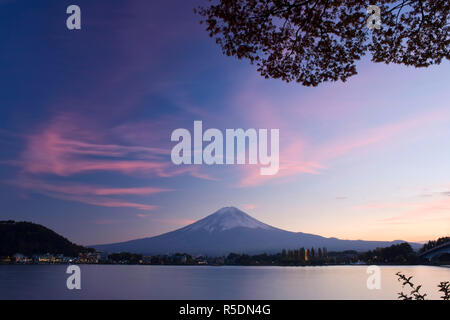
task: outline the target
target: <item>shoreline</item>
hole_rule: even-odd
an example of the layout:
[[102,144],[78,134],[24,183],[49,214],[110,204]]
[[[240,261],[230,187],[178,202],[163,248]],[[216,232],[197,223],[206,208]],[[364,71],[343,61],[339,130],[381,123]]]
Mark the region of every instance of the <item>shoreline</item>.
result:
[[[14,263],[9,264],[0,264],[0,267],[5,266],[67,266],[71,265],[96,266],[145,266],[168,267],[258,267],[277,267],[284,268],[288,267],[292,268],[317,267],[359,267],[370,266],[371,264],[339,264],[317,265],[231,265],[225,264],[221,265],[205,264],[121,264],[99,263],[95,264],[91,263],[46,263],[30,263],[26,264]],[[384,267],[415,267],[419,266],[426,267],[435,267],[450,268],[450,265],[419,264],[372,264],[377,266]]]

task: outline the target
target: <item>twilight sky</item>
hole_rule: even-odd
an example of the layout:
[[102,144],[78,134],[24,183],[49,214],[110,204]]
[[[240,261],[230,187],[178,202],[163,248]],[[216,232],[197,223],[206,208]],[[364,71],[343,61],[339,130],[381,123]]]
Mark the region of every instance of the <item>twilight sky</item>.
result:
[[[226,206],[237,206],[259,220],[279,228],[347,239],[425,241],[450,234],[450,62],[424,69],[371,63],[367,58],[358,64],[358,74],[345,83],[328,83],[315,88],[264,79],[246,62],[223,56],[219,47],[210,39],[191,9],[203,1],[89,0],[64,1],[0,0],[0,204],[0,219],[26,220],[42,224],[78,243],[86,245],[121,241],[160,234],[183,226]],[[276,176],[260,176],[258,165],[209,166],[205,165],[175,166],[170,162],[171,132],[179,127],[193,131],[193,120],[202,120],[204,128],[255,128],[280,129],[280,170]],[[72,4],[80,5],[82,13],[82,31],[69,31],[66,27],[66,7]]]

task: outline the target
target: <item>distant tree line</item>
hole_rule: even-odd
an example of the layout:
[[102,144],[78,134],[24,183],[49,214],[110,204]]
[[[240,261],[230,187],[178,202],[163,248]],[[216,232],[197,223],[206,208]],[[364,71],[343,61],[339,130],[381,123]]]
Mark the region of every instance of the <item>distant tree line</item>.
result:
[[450,237],[441,237],[436,240],[432,240],[427,242],[419,251],[419,253],[422,253],[429,250],[433,248],[441,245],[445,243],[450,242]]
[[440,245],[449,241],[450,237],[444,237],[434,241],[430,241],[421,248],[418,253],[413,250],[410,244],[406,243],[395,244],[384,248],[378,248],[365,252],[358,252],[353,250],[349,250],[338,252],[328,252],[327,248],[311,248],[309,249],[301,248],[297,250],[289,250],[283,249],[281,253],[253,255],[230,253],[225,260],[225,264],[236,265],[280,265],[284,266],[305,265],[353,264],[355,263],[376,264],[393,264],[404,265],[426,263],[419,257],[420,253]]
[[116,263],[136,264],[138,264],[141,260],[142,262],[142,256],[141,254],[137,254],[126,252],[123,252],[119,253],[114,253],[108,256],[108,258],[111,262]]
[[284,249],[279,253],[271,254],[263,253],[265,254],[254,255],[231,253],[225,258],[225,264],[234,265],[287,265],[285,266],[294,265],[318,265],[330,262],[328,254],[327,248],[306,248],[302,247],[302,248],[290,250],[291,249]]
[[414,264],[420,261],[418,256],[416,253],[408,243],[402,243],[383,248],[378,248],[374,250],[368,251],[360,254],[360,259],[365,262],[369,264]]

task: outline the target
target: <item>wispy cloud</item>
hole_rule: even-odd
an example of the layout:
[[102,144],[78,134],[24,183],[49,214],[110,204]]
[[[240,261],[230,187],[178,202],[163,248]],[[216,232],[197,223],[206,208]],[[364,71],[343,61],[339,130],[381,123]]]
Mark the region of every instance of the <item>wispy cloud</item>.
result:
[[393,224],[416,223],[420,224],[421,221],[425,221],[431,219],[440,221],[444,223],[448,223],[449,228],[450,226],[450,199],[446,198],[441,198],[433,200],[424,202],[407,204],[400,204],[397,206],[403,206],[404,208],[400,214],[391,217],[378,220],[379,223],[386,224]]
[[280,155],[280,169],[277,175],[269,176],[261,176],[256,168],[247,166],[239,186],[256,186],[271,181],[284,181],[284,179],[302,174],[320,174],[329,166],[331,161],[348,154],[350,154],[369,147],[374,148],[379,147],[381,148],[392,142],[394,138],[443,120],[450,118],[450,111],[439,109],[404,120],[375,127],[340,138],[330,140],[319,143],[308,142],[306,138],[291,137],[291,143],[281,150]]
[[[213,178],[202,172],[196,167],[179,167],[172,164],[169,157],[170,148],[135,145],[122,145],[105,142],[105,133],[98,130],[88,130],[81,125],[82,120],[73,115],[65,114],[57,117],[43,128],[32,134],[25,135],[26,145],[19,159],[9,162],[21,167],[23,172],[31,174],[51,174],[61,176],[69,176],[82,173],[101,171],[117,172],[123,174],[136,174],[148,176],[171,177],[186,174],[202,179],[212,180]],[[123,133],[125,126],[119,131]],[[159,133],[152,131],[154,136]]]
[[258,206],[255,204],[248,203],[246,204],[242,204],[242,208],[246,210],[252,210],[257,208]]
[[111,188],[88,185],[69,183],[50,183],[34,179],[20,178],[6,182],[10,184],[33,193],[36,193],[59,199],[73,201],[97,206],[112,207],[125,207],[143,210],[153,210],[158,207],[155,205],[138,203],[116,198],[106,197],[107,196],[122,196],[135,195],[139,196],[156,194],[164,192],[174,191],[170,189],[151,187],[129,188]]
[[261,175],[258,167],[249,165],[244,167],[244,176],[241,180],[239,185],[242,187],[256,186],[273,180],[277,181],[284,180],[281,178],[286,178],[296,176],[296,175],[305,173],[310,174],[319,174],[321,169],[323,168],[319,162],[305,160],[307,156],[304,152],[303,142],[295,141],[286,148],[282,150],[280,157],[279,172],[275,175],[267,175],[265,176]]
[[[82,119],[74,115],[68,114],[62,114],[32,133],[24,135],[26,145],[19,158],[9,163],[19,167],[21,172],[14,181],[8,181],[14,186],[30,192],[40,193],[55,198],[106,207],[122,207],[135,208],[141,210],[154,210],[158,206],[151,204],[142,204],[122,198],[129,196],[146,196],[173,190],[159,187],[116,187],[98,186],[75,183],[77,174],[89,174],[97,172],[111,172],[138,177],[156,177],[169,178],[187,174],[200,179],[213,180],[208,174],[202,172],[198,166],[181,167],[173,165],[170,161],[168,149],[163,147],[110,143],[118,139],[114,136],[109,136],[99,128],[91,129],[87,126],[83,126]],[[133,127],[122,127],[119,131],[122,133],[128,128],[131,137]],[[54,177],[64,178],[62,182],[56,183]],[[121,199],[111,198],[118,195]]]
[[195,220],[190,219],[174,218],[153,218],[152,221],[153,221],[166,224],[174,225],[178,225],[183,226],[191,224],[197,221]]

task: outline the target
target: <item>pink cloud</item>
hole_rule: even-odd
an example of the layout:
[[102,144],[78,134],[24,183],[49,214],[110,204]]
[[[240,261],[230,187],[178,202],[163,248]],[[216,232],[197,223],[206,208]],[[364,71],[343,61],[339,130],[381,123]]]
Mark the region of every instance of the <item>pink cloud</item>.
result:
[[424,114],[418,115],[409,119],[372,128],[360,132],[356,132],[350,136],[330,141],[319,147],[313,152],[312,156],[322,162],[336,158],[346,154],[352,151],[360,149],[369,146],[378,145],[385,146],[381,143],[386,143],[396,136],[425,126],[449,117],[450,114],[448,110],[443,110],[439,109]]
[[284,148],[280,152],[280,167],[279,171],[276,175],[268,176],[264,176],[260,175],[259,168],[252,166],[245,166],[244,175],[239,185],[242,186],[256,186],[271,181],[278,181],[301,174],[319,174],[329,165],[331,161],[340,157],[360,150],[367,147],[383,147],[387,144],[392,142],[393,138],[405,133],[416,130],[444,119],[448,119],[450,114],[449,110],[444,110],[438,109],[409,119],[376,127],[360,132],[356,132],[349,136],[332,140],[319,144],[315,144],[304,139],[288,135],[291,142]]
[[276,180],[293,176],[304,173],[313,174],[318,174],[322,168],[322,165],[316,162],[304,160],[307,156],[304,152],[304,143],[299,141],[295,141],[280,152],[280,161],[278,174],[272,175],[261,175],[259,166],[251,166],[249,165],[244,167],[244,176],[240,182],[240,187],[256,186],[271,180]]
[[24,179],[19,178],[13,181],[9,181],[8,183],[25,189],[36,190],[42,190],[77,195],[146,195],[157,194],[157,193],[173,191],[172,189],[153,187],[144,187],[122,188],[108,188],[89,185],[77,184],[54,184],[43,182],[38,180]]
[[13,181],[8,181],[8,183],[15,186],[28,191],[45,195],[54,198],[84,203],[98,206],[111,207],[125,207],[143,210],[153,210],[157,208],[157,206],[153,205],[144,204],[106,197],[103,196],[122,195],[150,195],[159,193],[173,191],[169,189],[152,187],[132,188],[112,188],[98,187],[90,185],[74,184],[53,184],[37,180],[33,180],[24,178],[19,178]]
[[410,208],[403,211],[405,212],[398,215],[392,217],[381,219],[377,222],[384,224],[398,224],[418,222],[427,220],[431,219],[438,220],[449,223],[450,228],[450,198],[446,197],[443,198],[425,202],[408,204],[404,205]]
[[93,221],[94,224],[99,225],[107,225],[123,223],[125,221],[118,219],[97,219]]
[[[329,131],[325,129],[322,133],[331,133],[338,128],[348,123],[344,130],[350,130],[358,119],[357,114],[363,109],[364,97],[361,93],[348,97],[348,84],[335,84],[331,87],[318,88],[313,91],[294,90],[288,86],[279,87],[275,84],[268,85],[255,75],[240,85],[236,95],[231,98],[230,104],[233,108],[234,113],[250,127],[259,128],[273,128],[280,129],[280,169],[277,175],[271,176],[260,176],[258,167],[252,166],[245,166],[238,186],[256,186],[269,182],[279,182],[301,174],[320,174],[328,167],[332,165],[332,161],[348,154],[360,152],[366,148],[383,148],[403,134],[414,132],[428,125],[450,118],[449,108],[436,109],[391,123],[387,123],[361,130],[355,129],[349,135],[329,137],[323,136],[317,142],[312,138],[317,136],[315,131],[309,132],[308,120],[326,126],[329,121],[334,121]],[[360,80],[351,84],[362,91],[367,83],[362,86]],[[306,124],[305,128],[300,124]],[[275,91],[275,95],[270,94]]]
[[[187,174],[200,179],[214,180],[214,178],[200,170],[199,166],[174,166],[169,159],[170,149],[143,145],[134,145],[110,143],[111,140],[117,140],[115,136],[118,132],[124,133],[127,129],[133,131],[132,126],[123,126],[119,131],[111,130],[113,136],[109,137],[106,131],[81,125],[82,120],[78,117],[67,114],[62,114],[33,134],[25,135],[26,145],[19,159],[12,163],[22,168],[20,175],[12,184],[22,189],[60,199],[107,207],[124,207],[142,210],[154,210],[158,206],[111,198],[111,196],[137,196],[150,195],[173,190],[157,187],[146,187],[114,188],[73,183],[68,183],[68,178],[74,175],[101,171],[114,172],[126,175],[169,178]],[[65,183],[56,183],[48,179],[49,174],[67,178]]]
[[103,188],[97,189],[93,192],[98,195],[147,195],[154,194],[162,192],[173,191],[169,189],[168,189],[152,187],[148,187],[138,188],[134,187],[136,188]]
[[398,208],[399,204],[389,203],[371,203],[367,204],[359,205],[355,206],[356,209],[387,209]]
[[97,206],[109,207],[113,207],[120,208],[120,207],[131,208],[142,210],[154,210],[159,207],[155,205],[150,205],[132,202],[117,200],[106,198],[93,198],[88,196],[84,197],[64,195],[51,195],[54,197],[59,198],[65,200],[75,201]]
[[[101,142],[106,139],[117,139],[121,137],[105,137],[106,133],[97,129],[80,128],[75,124],[83,122],[77,117],[71,118],[71,115],[66,114],[56,117],[50,124],[33,134],[25,135],[26,146],[19,159],[10,163],[22,167],[23,172],[31,174],[52,174],[60,176],[69,176],[82,173],[98,171],[107,171],[128,174],[164,177],[172,177],[184,174],[189,174],[198,178],[212,180],[212,177],[202,172],[196,167],[182,167],[173,165],[169,159],[170,149],[163,147],[151,147],[143,145],[123,145]],[[113,134],[124,133],[127,129],[133,131],[132,126],[122,126],[119,131],[109,130]],[[169,141],[168,135],[165,140]]]
[[178,218],[166,218],[156,217],[149,214],[138,213],[136,216],[143,219],[148,218],[152,219],[151,220],[151,221],[161,223],[173,225],[185,226],[193,223],[197,220]]
[[246,210],[252,210],[257,208],[258,206],[254,204],[242,204],[242,208]]
[[98,206],[106,207],[127,208],[132,208],[142,210],[154,210],[158,208],[158,206],[127,201],[109,198],[95,196],[85,195],[80,195],[68,194],[62,193],[48,192],[41,190],[33,190],[33,192],[39,193],[58,199],[71,201],[83,203]]
[[190,219],[172,218],[154,218],[153,221],[168,224],[172,224],[179,225],[183,226],[191,224],[197,221],[195,220]]

